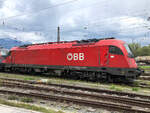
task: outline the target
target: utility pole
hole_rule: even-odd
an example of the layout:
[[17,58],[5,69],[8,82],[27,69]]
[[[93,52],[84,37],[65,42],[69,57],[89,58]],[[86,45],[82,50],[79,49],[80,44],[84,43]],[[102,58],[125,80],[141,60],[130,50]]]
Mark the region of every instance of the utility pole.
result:
[[58,25],[57,32],[57,41],[59,44],[60,40],[60,27]]

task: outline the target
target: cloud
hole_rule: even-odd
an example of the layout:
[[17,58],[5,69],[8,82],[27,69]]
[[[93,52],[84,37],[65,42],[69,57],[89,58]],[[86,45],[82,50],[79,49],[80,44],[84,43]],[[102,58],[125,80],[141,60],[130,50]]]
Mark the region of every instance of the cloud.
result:
[[45,37],[41,36],[43,35],[37,34],[34,32],[26,32],[28,33],[24,32],[19,32],[15,31],[5,30],[5,32],[2,30],[0,30],[0,37],[2,38],[6,37],[4,38],[9,38],[22,41],[25,42],[31,42],[32,39],[32,43],[39,43],[40,42],[41,43],[46,42]]
[[[16,17],[0,21],[1,26],[0,29],[1,30],[0,34],[6,33],[13,36],[11,37],[17,37],[18,40],[29,41],[34,43],[46,41],[56,41],[57,35],[56,37],[57,31],[57,26],[61,26],[61,40],[76,40],[88,38],[105,37],[110,37],[114,36],[126,40],[132,40],[128,37],[144,37],[145,33],[149,32],[147,27],[143,26],[149,26],[150,22],[147,21],[149,14],[150,7],[148,5],[150,2],[149,0],[96,0],[93,1],[89,0],[78,0],[74,1],[68,0],[63,1],[61,0],[6,0],[0,3],[0,18],[4,18],[12,16],[23,15]],[[58,5],[68,1],[72,1],[63,5]],[[43,9],[48,7],[52,7],[43,11],[39,10]],[[2,25],[4,21],[6,25]]]

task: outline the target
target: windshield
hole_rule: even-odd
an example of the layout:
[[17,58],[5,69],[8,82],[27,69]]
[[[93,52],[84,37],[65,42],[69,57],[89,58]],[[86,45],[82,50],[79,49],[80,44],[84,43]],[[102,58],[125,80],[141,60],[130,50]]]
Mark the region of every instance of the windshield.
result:
[[133,58],[134,56],[129,47],[126,43],[125,45],[124,45],[128,53],[128,57],[129,57]]

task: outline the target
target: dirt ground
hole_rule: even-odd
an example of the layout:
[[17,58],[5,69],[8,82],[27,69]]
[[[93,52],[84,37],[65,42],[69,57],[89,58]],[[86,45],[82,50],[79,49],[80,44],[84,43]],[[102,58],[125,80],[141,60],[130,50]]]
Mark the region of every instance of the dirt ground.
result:
[[37,112],[33,111],[20,108],[12,107],[4,105],[1,105],[0,103],[0,112],[3,113],[39,113],[41,112]]

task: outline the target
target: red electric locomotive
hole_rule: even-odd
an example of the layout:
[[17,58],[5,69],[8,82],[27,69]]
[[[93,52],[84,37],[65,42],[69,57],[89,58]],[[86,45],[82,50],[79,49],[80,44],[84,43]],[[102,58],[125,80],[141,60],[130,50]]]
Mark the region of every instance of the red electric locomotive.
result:
[[25,45],[19,47],[15,47],[11,49],[9,53],[5,56],[5,59],[1,62],[6,65],[4,66],[5,70],[20,71],[31,72],[35,72],[52,73],[56,74],[60,76],[66,76],[74,78],[97,80],[107,80],[109,81],[121,79],[123,80],[129,78],[134,79],[140,76],[141,72],[137,67],[137,65],[133,57],[133,55],[128,46],[124,41],[118,40],[114,38],[107,38],[103,39],[95,39],[78,41],[64,42],[52,42],[39,44]]

